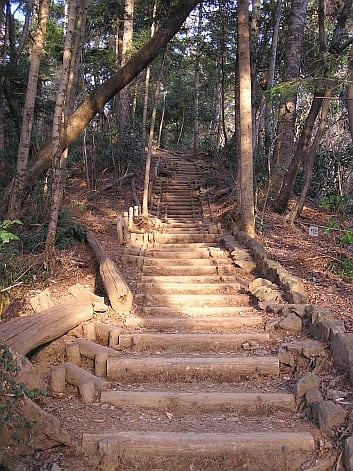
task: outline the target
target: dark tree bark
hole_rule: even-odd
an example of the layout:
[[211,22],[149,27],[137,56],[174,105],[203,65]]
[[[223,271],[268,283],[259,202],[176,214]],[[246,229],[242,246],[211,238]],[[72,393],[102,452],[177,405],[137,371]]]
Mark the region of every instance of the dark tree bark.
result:
[[283,182],[279,196],[273,203],[274,209],[278,212],[284,212],[287,207],[290,196],[293,189],[296,177],[304,156],[308,150],[315,122],[322,105],[324,91],[320,90],[315,93],[309,113],[299,139],[294,157],[289,166]]

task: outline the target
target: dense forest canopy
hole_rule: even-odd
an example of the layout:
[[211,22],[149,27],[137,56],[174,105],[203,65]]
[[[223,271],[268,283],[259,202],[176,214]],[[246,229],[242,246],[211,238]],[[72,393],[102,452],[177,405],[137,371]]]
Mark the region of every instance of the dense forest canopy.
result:
[[[299,197],[297,206],[288,217],[292,220],[299,215],[306,198],[348,197],[352,194],[353,70],[352,1],[298,0],[241,1],[227,0],[152,0],[66,1],[30,0],[18,2],[0,0],[0,182],[3,194],[2,218],[19,218],[26,224],[49,222],[46,246],[49,260],[53,255],[57,220],[60,216],[62,191],[71,169],[78,166],[85,171],[87,188],[95,189],[100,172],[113,172],[118,179],[146,159],[147,149],[156,146],[169,149],[192,149],[196,159],[205,152],[222,161],[235,192],[244,193],[250,187],[257,207],[268,203],[278,212],[287,212],[289,199],[293,193]],[[251,129],[244,133],[244,107],[241,100],[247,81],[242,53],[248,45],[250,55],[249,82],[251,86]],[[250,172],[241,173],[250,166],[254,168],[253,179]],[[246,145],[252,157],[245,159]],[[239,211],[249,211],[249,206],[242,209],[240,197]],[[241,11],[247,12],[244,24]],[[245,145],[244,134],[251,137]]]

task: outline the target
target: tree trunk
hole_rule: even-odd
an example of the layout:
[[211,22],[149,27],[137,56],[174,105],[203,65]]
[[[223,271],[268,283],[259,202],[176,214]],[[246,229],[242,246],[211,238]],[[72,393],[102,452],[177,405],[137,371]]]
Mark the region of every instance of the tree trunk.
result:
[[200,88],[200,58],[201,54],[200,47],[200,39],[202,23],[202,1],[199,6],[198,18],[197,33],[197,42],[195,54],[194,84],[194,88],[193,121],[193,157],[198,159],[199,153],[199,130],[200,126],[199,119],[199,110]]
[[298,171],[301,165],[304,156],[308,149],[312,135],[314,124],[321,108],[323,99],[322,98],[324,91],[319,91],[315,93],[310,110],[298,142],[295,154],[290,164],[287,172],[284,178],[280,193],[277,198],[273,203],[273,208],[280,213],[284,212],[286,209],[294,186]]
[[254,208],[253,185],[252,124],[251,77],[250,56],[249,14],[249,0],[239,0],[238,5],[238,45],[239,65],[238,69],[239,79],[239,99],[240,151],[239,187],[240,207],[240,228],[251,236],[255,236]]
[[36,348],[60,337],[84,321],[90,320],[93,316],[93,307],[90,301],[75,300],[51,307],[38,313],[22,317],[14,318],[8,321],[0,324],[0,341],[13,349],[19,354],[26,355]]
[[[159,28],[156,33],[128,62],[111,77],[93,91],[88,97],[68,119],[65,127],[62,131],[60,137],[62,151],[66,148],[76,139],[95,116],[111,98],[129,83],[143,70],[147,67],[178,31],[193,8],[198,4],[200,0],[180,0],[178,4],[173,8],[167,18]],[[46,143],[38,154],[36,162],[27,174],[27,182],[33,181],[37,177],[46,169],[49,167],[51,160],[51,140]]]
[[70,76],[70,70],[72,70],[72,65],[73,40],[76,23],[76,0],[68,0],[68,15],[66,25],[66,33],[62,69],[58,93],[54,112],[52,138],[52,183],[51,192],[50,215],[45,247],[45,265],[52,271],[56,265],[55,242],[58,218],[59,212],[61,208],[64,186],[64,174],[66,167],[67,154],[66,149],[61,149],[60,137],[61,129],[65,127],[65,117],[66,111],[65,109],[68,105],[68,96]]
[[91,248],[99,264],[99,270],[105,289],[107,295],[114,311],[118,313],[126,313],[130,311],[132,306],[133,296],[131,291],[119,270],[111,258],[107,255],[102,246],[91,231],[87,231],[87,241]]
[[150,171],[151,161],[153,146],[154,133],[156,117],[158,101],[159,97],[162,80],[163,70],[164,66],[165,54],[163,54],[156,86],[153,109],[152,112],[150,129],[149,136],[148,146],[146,158],[145,175],[144,184],[143,201],[142,212],[142,216],[147,217],[149,212],[148,209],[149,185],[150,177]]
[[[127,63],[129,56],[129,47],[131,47],[133,35],[133,33],[134,0],[125,0],[124,5],[123,38],[122,36],[121,51],[121,66],[123,66]],[[124,87],[116,97],[116,104],[117,102],[116,110],[117,114],[119,133],[122,134],[127,126],[129,126],[131,119],[129,111],[130,111],[130,104],[129,87]]]
[[[279,112],[279,120],[277,128],[277,137],[274,148],[273,157],[270,193],[274,197],[280,193],[284,175],[295,153],[295,133],[296,111],[296,94],[287,94],[281,102]],[[288,30],[288,35],[285,60],[283,76],[283,81],[288,82],[294,80],[299,76],[301,60],[302,45],[308,0],[292,0],[291,15]]]
[[302,189],[299,199],[294,209],[290,212],[286,218],[287,221],[293,223],[297,217],[301,214],[304,206],[307,194],[309,190],[312,178],[314,163],[316,154],[321,142],[322,138],[327,122],[328,113],[330,104],[331,89],[326,87],[321,113],[321,117],[320,124],[318,128],[313,142],[310,148],[308,155],[305,160],[304,171],[305,169],[305,182]]
[[25,101],[23,112],[23,116],[17,160],[17,167],[16,174],[10,200],[8,211],[8,218],[13,219],[20,218],[20,214],[22,198],[25,185],[25,181],[28,163],[32,132],[35,101],[37,93],[38,78],[41,56],[43,50],[45,38],[47,23],[49,12],[49,0],[41,0],[38,15],[38,24],[37,29],[34,35],[33,42]]
[[[141,137],[143,145],[147,144],[146,143],[146,130],[147,116],[148,106],[149,94],[150,72],[150,66],[147,66],[146,71],[145,77],[144,98],[143,110],[142,121],[142,128]],[[152,19],[151,30],[151,37],[153,37],[155,33],[155,19],[157,8],[157,4],[156,0],[155,0],[153,7]]]
[[353,140],[353,45],[352,43],[350,50],[348,65],[349,66],[351,82],[350,80],[347,90],[347,105],[349,125],[351,136],[352,142]]

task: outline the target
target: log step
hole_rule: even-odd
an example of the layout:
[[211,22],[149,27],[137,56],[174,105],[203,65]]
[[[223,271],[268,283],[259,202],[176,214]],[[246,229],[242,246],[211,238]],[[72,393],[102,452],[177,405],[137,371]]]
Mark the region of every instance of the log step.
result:
[[150,382],[163,379],[171,382],[180,381],[190,382],[196,380],[207,379],[215,381],[227,381],[231,382],[240,377],[257,376],[269,376],[275,378],[279,376],[279,361],[276,357],[262,356],[253,357],[249,356],[195,357],[163,357],[146,356],[135,358],[120,358],[112,357],[107,359],[107,379],[121,382],[142,381],[146,381]]
[[106,390],[102,390],[100,397],[100,402],[110,404],[119,407],[143,408],[155,410],[165,410],[179,415],[205,413],[213,414],[217,412],[236,412],[246,416],[262,415],[267,415],[276,411],[286,411],[295,412],[296,408],[296,404],[294,395],[289,393],[244,393],[222,392],[184,392],[154,391],[142,392],[138,391]]
[[203,294],[199,296],[192,294],[162,294],[146,293],[144,299],[147,304],[157,306],[176,306],[199,307],[223,307],[232,306],[230,307],[238,306],[249,305],[249,296],[245,294],[228,295],[222,294]]
[[144,333],[140,334],[120,334],[118,347],[127,348],[134,351],[138,351],[146,349],[155,348],[171,351],[184,351],[205,350],[209,351],[213,350],[217,351],[221,350],[234,351],[245,345],[248,350],[259,348],[259,344],[265,342],[269,341],[269,333],[243,333],[235,334],[231,333],[227,334],[226,333],[216,334],[211,333],[207,334],[191,333],[174,334],[150,333]]
[[201,469],[205,471],[213,471],[223,469],[246,469],[266,471],[282,470],[291,471],[297,470],[316,448],[314,438],[309,432],[279,432],[245,433],[241,434],[231,433],[161,432],[141,432],[132,431],[127,432],[92,434],[84,433],[82,439],[82,452],[90,457],[99,454],[104,462],[100,462],[107,470],[109,465],[119,462],[139,471],[157,469],[181,471],[192,469]]
[[166,266],[170,267],[177,266],[199,267],[221,265],[232,265],[232,259],[224,257],[213,260],[212,258],[177,258],[175,259],[169,258],[166,260],[165,258],[149,257],[147,254],[143,259],[144,266]]
[[200,284],[184,282],[186,283],[179,282],[181,283],[138,283],[138,285],[144,292],[148,292],[156,294],[162,294],[166,293],[171,294],[191,294],[195,295],[214,294],[236,294],[244,287],[239,283],[230,284],[222,283],[206,283]]
[[215,248],[210,248],[206,248],[195,249],[193,250],[181,249],[178,251],[172,251],[168,252],[166,251],[153,249],[148,251],[129,250],[129,255],[138,256],[143,256],[152,257],[160,259],[211,259],[226,258],[227,254],[220,250],[215,250]]
[[223,265],[203,266],[171,266],[165,266],[165,263],[164,266],[143,266],[142,271],[144,275],[193,275],[230,275],[234,273],[235,268],[232,264],[227,265]]
[[198,332],[223,332],[246,327],[261,325],[262,323],[262,317],[258,315],[237,316],[235,315],[232,317],[197,317],[191,318],[183,317],[152,317],[148,318],[132,317],[127,317],[125,320],[126,327],[135,328],[142,328],[159,330],[164,331],[175,331]]
[[163,243],[204,243],[217,242],[219,237],[217,234],[199,233],[186,233],[174,234],[176,235],[170,234],[160,233],[156,234],[158,242]]
[[[242,314],[244,316],[249,316],[253,315],[256,319],[260,318],[262,323],[262,318],[255,314],[254,308],[250,306],[199,306],[195,307],[185,306],[144,306],[143,309],[144,314],[158,316],[173,316],[196,317],[214,316],[216,319],[218,316],[223,317],[238,316]],[[253,325],[252,323],[247,325]]]
[[[141,275],[141,283],[153,283],[162,284],[166,283],[181,284],[209,284],[217,284],[222,287],[223,284],[240,284],[241,280],[235,275],[194,275],[190,276],[186,275],[174,275],[170,276],[166,275]],[[241,283],[244,285],[246,283]]]

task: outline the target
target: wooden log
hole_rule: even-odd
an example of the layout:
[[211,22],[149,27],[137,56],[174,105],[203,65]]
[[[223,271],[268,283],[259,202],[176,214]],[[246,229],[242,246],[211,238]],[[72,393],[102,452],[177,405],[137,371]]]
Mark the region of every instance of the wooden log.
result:
[[91,231],[87,231],[87,240],[98,261],[100,274],[109,300],[114,311],[121,313],[126,313],[130,311],[132,307],[133,296],[131,291],[118,268],[112,259],[107,255],[102,246]]
[[119,215],[117,217],[117,222],[116,226],[117,230],[117,242],[121,245],[124,241],[123,226],[122,217],[123,216]]
[[98,296],[91,291],[89,289],[78,283],[75,285],[71,286],[68,290],[71,295],[76,299],[78,299],[92,302],[93,308],[95,312],[103,312],[107,311],[109,307],[105,303],[104,297]]
[[85,404],[91,404],[94,402],[96,395],[96,390],[95,385],[92,381],[88,383],[84,383],[79,385],[79,392],[82,399]]
[[268,376],[276,378],[279,374],[279,362],[277,358],[264,356],[250,357],[241,356],[239,357],[228,356],[216,357],[193,357],[189,358],[179,357],[174,357],[162,358],[149,356],[134,358],[118,358],[110,357],[107,361],[107,375],[110,380],[115,380],[122,382],[149,380],[150,381],[166,377],[170,380],[179,381],[189,381],[196,378],[201,379],[211,379],[219,381],[230,381],[240,377],[255,376]]
[[66,382],[70,384],[78,387],[83,384],[88,383],[93,383],[97,392],[103,389],[107,389],[111,388],[111,384],[103,379],[97,377],[91,373],[70,363],[65,363],[66,373]]
[[50,388],[53,394],[54,393],[63,393],[65,390],[66,381],[65,379],[66,375],[66,371],[64,366],[63,365],[59,365],[51,368],[50,384]]
[[105,377],[106,375],[108,354],[104,353],[100,353],[96,354],[94,359],[95,371],[95,375],[99,377]]
[[66,358],[67,362],[73,363],[74,365],[79,366],[80,366],[81,362],[81,357],[79,345],[75,342],[71,342],[67,344],[66,344],[65,348],[66,352]]
[[95,340],[96,336],[95,325],[93,322],[85,322],[82,324],[83,334],[84,338],[88,340]]
[[121,356],[120,352],[110,347],[101,345],[93,342],[86,339],[77,339],[74,343],[78,345],[81,355],[87,358],[94,359],[96,355],[103,354],[107,355],[109,357]]
[[176,414],[184,415],[185,413],[192,414],[234,411],[248,416],[259,415],[266,415],[275,411],[288,411],[295,412],[297,406],[296,405],[294,394],[282,393],[265,393],[257,392],[253,393],[213,392],[199,392],[141,391],[131,391],[109,390],[101,392],[100,402],[110,404],[119,407],[144,408],[154,410],[167,410]]
[[93,317],[93,312],[92,303],[79,300],[69,302],[51,307],[38,313],[18,318],[11,319],[10,321],[0,324],[0,341],[12,348],[19,353],[25,355],[34,349],[55,339],[61,336],[81,323],[90,319]]

